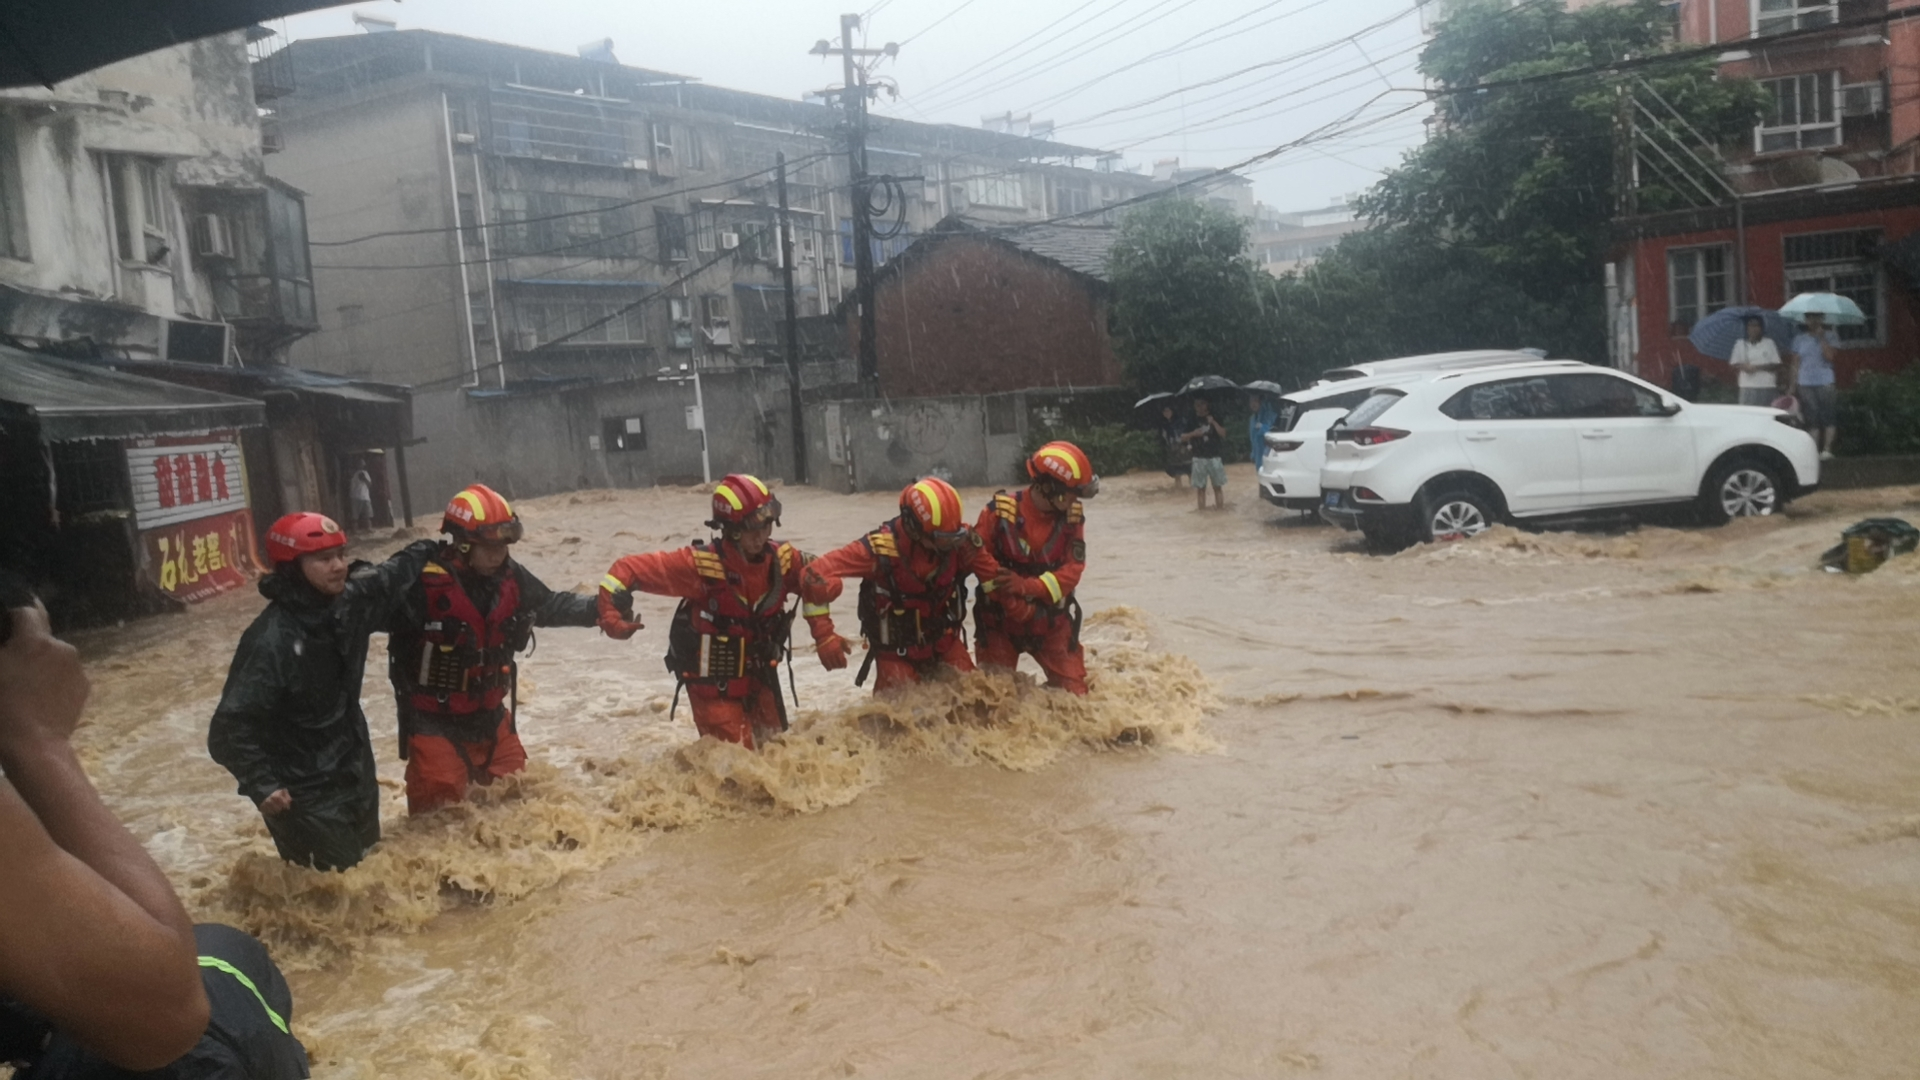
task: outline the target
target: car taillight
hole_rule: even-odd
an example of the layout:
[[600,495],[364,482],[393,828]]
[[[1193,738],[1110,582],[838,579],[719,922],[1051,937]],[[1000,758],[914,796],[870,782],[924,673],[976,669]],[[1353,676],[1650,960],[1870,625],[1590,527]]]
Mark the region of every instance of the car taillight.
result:
[[1359,428],[1337,430],[1332,436],[1333,441],[1348,441],[1360,446],[1377,446],[1406,437],[1411,433],[1405,430],[1376,427],[1363,427]]
[[1269,434],[1264,437],[1266,446],[1272,451],[1289,452],[1299,449],[1304,443],[1298,439]]
[[1371,489],[1364,487],[1353,488],[1351,493],[1353,498],[1358,501],[1385,502],[1382,497]]

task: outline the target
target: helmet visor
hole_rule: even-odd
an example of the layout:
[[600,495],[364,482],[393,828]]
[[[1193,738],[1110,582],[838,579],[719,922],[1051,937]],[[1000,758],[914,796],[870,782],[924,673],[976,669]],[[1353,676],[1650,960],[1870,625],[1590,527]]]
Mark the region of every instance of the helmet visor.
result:
[[517,517],[498,523],[467,526],[465,531],[469,539],[474,542],[512,544],[520,540],[523,535],[523,526]]

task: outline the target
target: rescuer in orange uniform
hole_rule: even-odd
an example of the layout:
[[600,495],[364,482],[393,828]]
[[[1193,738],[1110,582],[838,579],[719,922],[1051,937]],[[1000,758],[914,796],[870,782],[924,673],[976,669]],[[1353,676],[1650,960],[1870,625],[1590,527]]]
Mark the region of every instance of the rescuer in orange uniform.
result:
[[833,631],[825,607],[840,595],[845,577],[863,578],[858,605],[860,625],[870,651],[855,683],[863,684],[869,667],[878,664],[876,692],[919,681],[941,665],[963,672],[975,670],[963,636],[966,577],[971,574],[984,582],[999,579],[1004,571],[965,519],[959,495],[946,481],[928,477],[902,490],[899,515],[865,536],[814,560],[802,573],[802,597],[818,615],[815,634]]
[[389,675],[396,694],[409,814],[420,814],[464,799],[471,783],[484,785],[525,768],[526,754],[517,734],[513,705],[517,673],[515,654],[529,647],[533,626],[594,626],[597,614],[594,598],[552,590],[510,556],[510,546],[520,539],[524,527],[506,500],[485,485],[473,484],[453,497],[444,515],[441,532],[452,534],[413,582],[389,625]]
[[[697,542],[686,548],[622,557],[603,578],[598,598],[599,624],[607,635],[624,640],[643,627],[632,614],[632,590],[681,598],[669,630],[667,665],[688,693],[699,734],[755,748],[787,727],[777,668],[788,647],[794,610],[786,606],[786,597],[800,593],[800,574],[811,558],[791,544],[770,540],[780,517],[781,505],[762,481],[749,475],[732,474],[715,486],[709,526],[720,534],[712,543]],[[835,633],[823,609],[807,617],[822,664],[830,670],[846,667],[846,642]]]
[[1087,694],[1086,675],[1079,635],[1081,611],[1074,594],[1086,564],[1082,499],[1094,497],[1100,484],[1085,453],[1072,443],[1057,440],[1042,447],[1026,463],[1031,485],[1016,494],[998,492],[981,515],[975,530],[984,538],[987,550],[1009,571],[1024,576],[982,582],[975,598],[976,650],[980,665],[1013,670],[1022,652],[1034,656],[1051,685],[1081,696]]

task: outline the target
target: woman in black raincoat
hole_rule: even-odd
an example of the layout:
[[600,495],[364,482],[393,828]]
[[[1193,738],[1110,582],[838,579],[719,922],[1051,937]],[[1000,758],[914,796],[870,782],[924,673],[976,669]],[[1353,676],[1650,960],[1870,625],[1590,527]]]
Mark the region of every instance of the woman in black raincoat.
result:
[[242,636],[207,737],[210,755],[236,777],[239,793],[255,801],[283,859],[322,870],[342,870],[357,864],[380,837],[375,759],[366,720],[359,703],[371,632],[381,630],[439,545],[430,539],[416,542],[378,566],[345,563],[345,535],[330,518],[310,513],[284,516],[269,532],[267,547],[276,569],[260,581],[260,590],[271,602]]

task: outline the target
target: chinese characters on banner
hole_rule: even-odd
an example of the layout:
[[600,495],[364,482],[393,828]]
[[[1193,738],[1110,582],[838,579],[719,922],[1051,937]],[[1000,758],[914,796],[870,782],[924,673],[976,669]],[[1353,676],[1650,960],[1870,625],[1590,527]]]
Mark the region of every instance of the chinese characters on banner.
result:
[[251,513],[244,509],[231,513],[201,518],[141,533],[153,578],[166,595],[190,604],[247,584],[253,574]]
[[195,439],[157,438],[129,444],[126,451],[137,527],[141,534],[149,576],[170,598],[194,603],[248,583],[254,571],[254,543],[240,446],[235,439],[218,434]]

